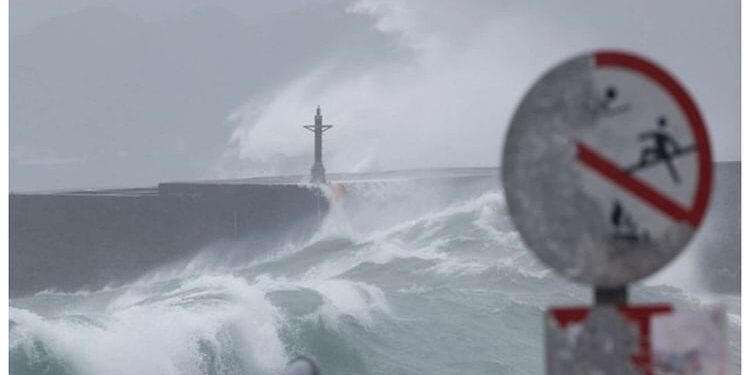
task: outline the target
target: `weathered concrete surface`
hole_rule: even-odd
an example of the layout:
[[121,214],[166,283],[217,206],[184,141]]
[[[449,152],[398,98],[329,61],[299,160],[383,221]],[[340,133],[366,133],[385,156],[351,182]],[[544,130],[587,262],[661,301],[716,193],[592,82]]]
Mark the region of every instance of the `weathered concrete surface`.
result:
[[[155,188],[43,193],[11,193],[10,198],[10,292],[15,297],[49,289],[68,291],[91,289],[132,280],[164,264],[188,258],[207,246],[242,242],[241,251],[259,251],[280,240],[297,239],[303,240],[313,233],[328,210],[328,202],[316,188],[300,183],[306,176],[282,177],[190,183],[167,183]],[[331,185],[340,185],[348,196],[344,203],[354,212],[362,213],[351,219],[362,221],[375,217],[379,221],[372,226],[396,224],[422,207],[426,213],[437,199],[455,200],[499,188],[498,168],[459,168],[359,174],[328,174]],[[739,163],[717,163],[714,195],[704,225],[692,243],[706,270],[722,270],[701,274],[713,290],[738,293],[740,288]],[[356,222],[359,227],[368,228],[368,222]],[[214,246],[222,250],[232,246]]]
[[[278,243],[306,239],[317,229],[330,207],[324,193],[314,186],[304,183],[306,175],[217,181],[164,183],[152,188],[10,194],[10,293],[15,297],[46,290],[69,291],[98,288],[130,281],[164,264],[186,259],[209,247],[224,252],[217,255],[229,258],[236,255],[232,251],[254,252],[272,248]],[[349,203],[362,204],[361,211],[368,208],[367,196],[370,188],[385,184],[394,186],[424,184],[440,196],[456,191],[471,191],[470,185],[497,185],[497,168],[467,168],[355,174],[329,174],[329,180],[357,198]],[[398,187],[399,194],[393,196],[394,206],[399,207],[398,201],[425,202],[440,198],[421,194],[418,198]],[[451,181],[433,187],[434,180]],[[397,217],[397,212],[387,212],[391,216]]]
[[714,173],[714,187],[707,215],[701,228],[695,239],[688,247],[695,250],[702,268],[699,276],[707,285],[711,291],[737,294],[741,293],[741,270],[740,266],[741,254],[740,202],[741,198],[741,162],[721,162],[715,164]]
[[161,185],[157,188],[56,193],[10,194],[10,289],[12,297],[48,289],[67,291],[85,288],[99,288],[109,284],[127,281],[159,265],[192,255],[204,247],[222,241],[238,241],[249,238],[265,245],[282,238],[303,237],[317,229],[319,212],[327,210],[327,203],[317,189],[302,185],[214,184],[173,183]]

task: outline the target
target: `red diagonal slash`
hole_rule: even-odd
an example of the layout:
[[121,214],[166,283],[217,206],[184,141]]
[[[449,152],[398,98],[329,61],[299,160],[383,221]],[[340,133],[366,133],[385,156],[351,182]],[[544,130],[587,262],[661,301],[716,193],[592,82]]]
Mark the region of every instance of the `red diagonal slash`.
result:
[[[588,149],[582,151],[579,146],[579,159],[590,166],[598,165],[600,169],[593,168],[673,218],[677,220],[684,220],[695,228],[700,224],[708,205],[712,186],[713,166],[707,130],[699,111],[696,105],[681,84],[662,68],[642,58],[631,54],[614,51],[602,51],[597,53],[595,61],[597,68],[612,69],[623,69],[635,72],[649,78],[668,92],[678,104],[687,118],[695,141],[698,164],[698,178],[695,195],[690,209],[686,210],[659,192],[637,180],[623,173],[620,168]],[[589,165],[584,159],[591,161]]]
[[699,224],[700,218],[696,219],[695,215],[660,192],[623,171],[619,167],[603,157],[599,155],[592,149],[580,142],[576,142],[577,150],[577,157],[579,161],[604,177],[610,180],[625,190],[630,192],[660,211],[677,221],[684,221],[695,227]]

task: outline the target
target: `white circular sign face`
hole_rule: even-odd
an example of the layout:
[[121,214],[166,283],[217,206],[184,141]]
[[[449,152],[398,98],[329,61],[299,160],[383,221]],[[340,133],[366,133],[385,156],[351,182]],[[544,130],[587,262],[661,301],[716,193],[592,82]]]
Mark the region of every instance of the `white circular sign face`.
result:
[[582,55],[565,62],[545,74],[529,91],[517,109],[506,137],[502,158],[502,180],[509,210],[515,224],[527,245],[544,263],[569,278],[601,287],[621,286],[651,274],[675,257],[691,238],[706,212],[712,183],[712,163],[707,132],[697,106],[679,83],[660,67],[640,57],[625,53],[605,51]]

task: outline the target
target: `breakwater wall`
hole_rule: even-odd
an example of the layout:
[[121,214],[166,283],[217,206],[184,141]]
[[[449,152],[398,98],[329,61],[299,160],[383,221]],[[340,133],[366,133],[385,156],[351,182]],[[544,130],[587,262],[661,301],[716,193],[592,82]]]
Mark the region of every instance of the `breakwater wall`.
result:
[[300,184],[285,184],[243,183],[239,181],[207,183],[166,183],[154,188],[23,194],[11,194],[9,198],[10,262],[10,296],[18,296],[49,289],[64,291],[100,288],[110,283],[125,282],[161,264],[190,256],[210,245],[251,240],[260,247],[284,239],[303,238],[313,233],[328,208],[327,200],[317,188]]
[[[427,213],[441,201],[458,201],[490,191],[500,191],[498,168],[459,168],[355,174],[329,174],[330,185],[325,195],[318,187],[299,183],[304,176],[276,177],[193,183],[164,183],[152,188],[42,193],[11,193],[10,198],[10,294],[16,297],[44,290],[74,291],[130,281],[164,264],[186,259],[209,247],[218,249],[217,257],[229,257],[234,244],[241,244],[239,251],[250,252],[271,248],[280,242],[304,241],[316,231],[333,205],[347,212],[350,224],[365,231],[385,228]],[[695,254],[699,263],[720,272],[702,273],[699,277],[713,290],[739,294],[740,257],[739,200],[740,163],[716,163],[714,191],[705,223],[685,252]]]

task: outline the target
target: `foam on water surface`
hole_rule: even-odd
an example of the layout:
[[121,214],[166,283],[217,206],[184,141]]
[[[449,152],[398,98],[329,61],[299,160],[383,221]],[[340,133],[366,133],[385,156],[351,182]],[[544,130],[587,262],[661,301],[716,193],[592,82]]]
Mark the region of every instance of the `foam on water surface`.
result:
[[[543,374],[543,316],[546,306],[557,304],[588,304],[591,291],[566,281],[543,267],[524,247],[508,218],[501,192],[493,185],[463,195],[443,197],[426,196],[413,207],[404,207],[403,188],[413,195],[421,192],[406,182],[393,191],[388,185],[364,186],[348,192],[347,199],[335,206],[318,233],[305,243],[291,243],[242,261],[218,259],[209,251],[183,263],[166,266],[128,285],[75,293],[42,292],[30,297],[11,300],[10,316],[11,374],[277,374],[291,358],[302,352],[316,357],[325,374]],[[684,285],[669,285],[669,274],[659,280],[634,287],[634,300],[670,302],[681,308],[695,308],[717,301],[728,305],[732,370],[739,370],[739,296],[706,292],[700,294]],[[692,267],[695,262],[686,262],[679,267]]]

